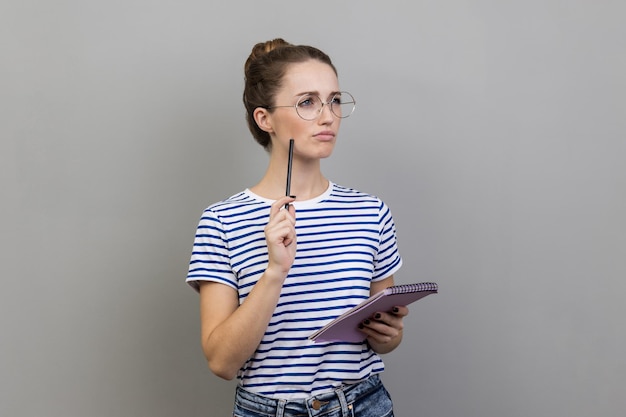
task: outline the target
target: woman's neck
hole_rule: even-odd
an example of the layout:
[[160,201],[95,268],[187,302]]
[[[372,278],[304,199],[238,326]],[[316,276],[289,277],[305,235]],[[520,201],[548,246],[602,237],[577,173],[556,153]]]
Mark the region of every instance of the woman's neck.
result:
[[[294,158],[292,166],[290,189],[290,194],[296,197],[296,201],[301,200],[308,200],[317,197],[322,194],[327,190],[329,183],[327,179],[322,174],[319,160],[314,160],[307,163]],[[260,196],[270,199],[275,200],[285,195],[287,178],[287,161],[278,161],[270,159],[270,163],[264,175],[258,184],[250,188],[251,191]]]

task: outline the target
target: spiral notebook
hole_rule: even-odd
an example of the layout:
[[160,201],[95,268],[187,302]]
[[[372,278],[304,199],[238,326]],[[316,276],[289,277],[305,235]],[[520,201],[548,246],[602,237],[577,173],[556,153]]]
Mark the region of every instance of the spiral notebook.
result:
[[407,284],[392,286],[376,294],[344,313],[311,335],[310,334],[309,339],[318,342],[338,341],[353,342],[362,342],[367,336],[358,329],[359,323],[370,317],[377,312],[385,312],[390,311],[395,306],[406,306],[428,295],[433,294],[438,292],[438,284],[430,282],[422,282],[424,283]]

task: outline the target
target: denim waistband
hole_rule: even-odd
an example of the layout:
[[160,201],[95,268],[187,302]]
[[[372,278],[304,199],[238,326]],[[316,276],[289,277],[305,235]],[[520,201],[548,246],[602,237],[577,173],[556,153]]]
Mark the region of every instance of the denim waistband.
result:
[[248,411],[255,412],[260,415],[276,417],[295,417],[299,416],[320,417],[333,412],[343,416],[351,415],[352,404],[361,398],[382,387],[382,383],[378,375],[373,375],[365,380],[355,384],[341,386],[330,392],[318,395],[305,399],[292,399],[288,400],[271,398],[253,393],[238,386],[236,390],[235,406]]

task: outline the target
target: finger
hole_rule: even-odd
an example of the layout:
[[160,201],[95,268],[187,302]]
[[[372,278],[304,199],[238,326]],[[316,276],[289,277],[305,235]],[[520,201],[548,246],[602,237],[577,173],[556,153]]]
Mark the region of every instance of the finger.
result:
[[401,330],[387,325],[383,323],[372,320],[364,320],[358,327],[360,331],[377,342],[384,343],[388,342],[399,334]]
[[[265,228],[266,235],[270,234],[275,236],[275,231],[283,227],[295,228],[296,219],[295,218],[295,209],[291,208],[288,211],[283,208],[279,208],[277,212],[271,212],[269,220]],[[271,209],[274,210],[274,207]]]
[[[272,205],[270,211],[270,217],[277,214],[278,213],[283,209],[285,208],[285,205],[289,204],[290,209],[292,206],[291,202],[292,203],[295,201],[296,197],[294,196],[284,196],[275,201]],[[294,211],[291,213],[295,213],[295,209]]]
[[283,220],[266,228],[266,239],[271,242],[280,243],[284,242],[285,239],[294,240],[296,235],[295,228],[292,222],[287,219],[283,219]]
[[[294,219],[295,222],[295,213],[296,215],[295,206],[293,204],[289,204],[287,210],[291,215]],[[294,201],[293,199],[292,202],[295,201],[295,197],[293,197]]]
[[295,242],[295,238],[289,237],[285,237],[282,242],[285,247],[287,247],[291,245],[291,244]]
[[391,313],[398,317],[404,317],[408,315],[409,314],[409,310],[408,307],[404,306],[394,306],[391,311]]
[[296,241],[296,236],[295,229],[292,227],[286,227],[282,229],[280,234],[281,238],[281,243],[286,247],[290,245],[294,242]]
[[397,316],[393,314],[387,313],[376,313],[369,319],[373,323],[379,323],[384,326],[388,326],[397,330],[401,330],[403,327],[403,321],[402,317]]
[[282,209],[270,218],[266,226],[266,230],[270,230],[279,228],[287,226],[290,227],[295,227],[295,217],[286,210]]
[[388,313],[379,312],[374,314],[373,314],[370,319],[370,320],[388,324],[390,324],[399,319],[398,318],[398,317],[392,314]]

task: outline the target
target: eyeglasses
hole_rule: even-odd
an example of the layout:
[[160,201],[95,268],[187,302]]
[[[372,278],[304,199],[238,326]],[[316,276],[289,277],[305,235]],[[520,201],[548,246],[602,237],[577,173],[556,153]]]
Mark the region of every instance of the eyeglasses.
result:
[[314,94],[305,94],[299,97],[295,105],[285,106],[278,106],[264,107],[270,109],[284,107],[294,107],[298,115],[303,119],[309,121],[317,119],[321,113],[325,105],[328,105],[333,115],[339,118],[346,118],[350,116],[355,109],[356,103],[354,98],[349,92],[337,92],[328,102],[323,102],[319,96]]

